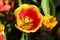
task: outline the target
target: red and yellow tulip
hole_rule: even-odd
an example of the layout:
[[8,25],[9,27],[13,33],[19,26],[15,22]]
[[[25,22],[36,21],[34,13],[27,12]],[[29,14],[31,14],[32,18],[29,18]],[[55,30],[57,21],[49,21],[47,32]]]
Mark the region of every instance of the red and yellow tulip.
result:
[[2,24],[0,24],[0,40],[3,40],[4,36],[4,32],[5,26]]
[[36,32],[39,28],[41,25],[43,16],[42,15],[39,11],[37,7],[34,5],[24,4],[22,5],[15,10],[14,13],[14,14],[16,18],[17,25],[15,25],[16,27],[17,28],[22,31],[28,33],[32,32]]

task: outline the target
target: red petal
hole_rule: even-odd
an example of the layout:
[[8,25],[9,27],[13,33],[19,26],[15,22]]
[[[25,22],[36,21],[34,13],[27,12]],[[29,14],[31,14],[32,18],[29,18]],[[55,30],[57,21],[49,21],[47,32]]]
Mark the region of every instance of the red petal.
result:
[[0,40],[3,40],[3,34],[0,34]]
[[0,12],[5,12],[10,10],[11,6],[7,5],[4,5],[4,6],[0,8]]
[[0,0],[0,6],[1,8],[4,4],[4,0]]
[[24,17],[24,16],[26,12],[26,10],[22,8],[19,14],[18,14],[20,18]]
[[33,19],[33,24],[32,28],[31,28],[27,30],[32,30],[37,28],[41,20],[42,19],[38,18],[37,11],[34,11],[33,8],[30,8],[26,10],[25,9],[21,9],[20,14],[19,12],[19,16],[20,18],[28,16],[29,18]]
[[5,5],[4,7],[5,11],[9,11],[11,7],[10,5]]
[[3,6],[0,8],[0,12],[5,12],[5,10]]

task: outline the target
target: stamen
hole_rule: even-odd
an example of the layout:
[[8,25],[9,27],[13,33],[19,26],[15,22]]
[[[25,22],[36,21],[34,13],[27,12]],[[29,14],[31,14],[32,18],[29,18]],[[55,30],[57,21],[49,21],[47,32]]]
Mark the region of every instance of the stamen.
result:
[[28,28],[32,27],[33,23],[33,20],[30,18],[26,16],[25,18],[22,17],[20,24],[21,27],[25,29],[30,29]]

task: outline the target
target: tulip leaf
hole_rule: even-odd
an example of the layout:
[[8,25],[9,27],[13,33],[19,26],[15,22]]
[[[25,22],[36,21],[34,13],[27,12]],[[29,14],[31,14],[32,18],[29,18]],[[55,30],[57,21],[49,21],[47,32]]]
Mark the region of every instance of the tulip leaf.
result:
[[50,0],[51,12],[54,17],[55,15],[55,6],[53,2],[53,0]]
[[22,4],[22,0],[18,0],[18,5],[20,6]]
[[37,2],[37,0],[31,0],[34,1],[36,4]]
[[4,17],[6,16],[2,13],[0,13],[1,18],[2,17]]
[[43,11],[45,15],[50,14],[49,2],[49,0],[42,0],[41,2],[41,6]]

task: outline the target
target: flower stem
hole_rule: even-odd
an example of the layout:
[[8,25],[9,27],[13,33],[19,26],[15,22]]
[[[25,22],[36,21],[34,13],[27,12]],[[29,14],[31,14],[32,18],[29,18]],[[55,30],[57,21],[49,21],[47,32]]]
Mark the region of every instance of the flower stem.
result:
[[19,40],[28,40],[28,34],[23,32],[22,34],[22,38]]
[[24,31],[22,34],[22,38],[19,40],[24,40]]
[[28,34],[26,32],[26,40],[28,40]]

